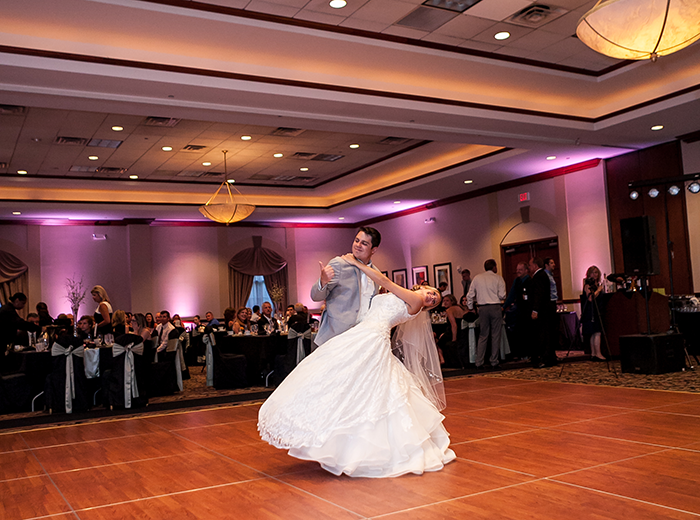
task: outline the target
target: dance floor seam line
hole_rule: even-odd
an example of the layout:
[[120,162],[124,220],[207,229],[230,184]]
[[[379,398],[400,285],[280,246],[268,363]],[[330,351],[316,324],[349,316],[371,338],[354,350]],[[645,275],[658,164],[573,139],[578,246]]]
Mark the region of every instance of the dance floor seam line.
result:
[[564,429],[557,429],[560,427],[544,427],[540,430],[545,430],[563,433],[587,436],[600,439],[609,440],[628,443],[649,446],[662,449],[671,449],[682,448],[682,446],[678,446],[665,444],[657,444],[655,443],[617,437],[614,437],[584,432],[569,431]]
[[500,470],[525,476],[530,477],[536,480],[540,480],[543,478],[533,474],[522,471],[517,470],[480,461],[459,456],[456,458],[459,460],[463,460],[470,463],[476,464],[493,468]]
[[[32,455],[37,463],[45,474],[44,476],[49,480],[56,491],[68,507],[75,517],[79,519],[79,517],[69,501],[49,473],[33,451],[32,450]],[[27,441],[23,439],[25,443]]]
[[580,468],[548,476],[542,478],[554,480],[564,476],[587,471],[607,466],[611,466],[633,460],[640,459],[651,456],[674,451],[673,447],[672,448],[663,449],[653,452],[641,454],[611,461]]
[[[142,434],[129,434],[121,436],[115,437],[110,437],[95,439],[87,439],[78,441],[55,444],[40,446],[30,447],[29,450],[40,450],[47,449],[58,448],[83,444],[94,442],[98,443],[108,441],[119,440],[132,437],[137,437],[145,435],[149,435],[146,432]],[[23,437],[23,440],[27,441]]]
[[540,430],[543,428],[530,428],[525,430],[515,432],[511,432],[487,437],[483,437],[476,439],[471,439],[463,441],[457,442],[451,442],[450,445],[454,446],[473,443],[482,441],[508,437],[521,434],[535,432]]
[[694,516],[700,517],[700,514],[690,511],[677,508],[654,502],[647,501],[635,498],[630,496],[618,494],[598,489],[563,481],[559,481],[551,478],[546,478],[542,480],[547,480],[553,482],[601,494],[635,502],[653,506]]

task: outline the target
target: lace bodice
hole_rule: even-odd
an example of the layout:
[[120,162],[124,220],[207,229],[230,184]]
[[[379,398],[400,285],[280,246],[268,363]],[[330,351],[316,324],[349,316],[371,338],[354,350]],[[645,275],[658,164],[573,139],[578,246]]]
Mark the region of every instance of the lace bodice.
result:
[[365,318],[358,326],[374,328],[377,332],[389,332],[392,328],[413,318],[409,313],[405,302],[393,294],[388,293],[376,295],[372,300],[369,311]]

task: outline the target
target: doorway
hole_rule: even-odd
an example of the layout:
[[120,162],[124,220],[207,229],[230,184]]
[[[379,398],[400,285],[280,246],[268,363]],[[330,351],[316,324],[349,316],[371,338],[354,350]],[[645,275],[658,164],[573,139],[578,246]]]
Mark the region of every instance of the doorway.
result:
[[558,241],[557,237],[548,238],[548,239],[504,245],[501,246],[501,251],[503,271],[503,276],[506,282],[506,288],[508,292],[517,276],[516,271],[517,264],[521,262],[528,263],[530,258],[538,256],[542,258],[553,258],[556,265],[553,274],[557,288],[558,300],[562,299],[562,291]]

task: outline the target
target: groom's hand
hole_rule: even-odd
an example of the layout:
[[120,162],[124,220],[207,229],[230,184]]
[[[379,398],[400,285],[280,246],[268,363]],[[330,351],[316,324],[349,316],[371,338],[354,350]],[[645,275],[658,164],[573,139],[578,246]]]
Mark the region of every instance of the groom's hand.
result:
[[322,287],[323,286],[327,285],[332,279],[334,275],[334,269],[329,265],[325,265],[319,261],[321,271],[320,278]]

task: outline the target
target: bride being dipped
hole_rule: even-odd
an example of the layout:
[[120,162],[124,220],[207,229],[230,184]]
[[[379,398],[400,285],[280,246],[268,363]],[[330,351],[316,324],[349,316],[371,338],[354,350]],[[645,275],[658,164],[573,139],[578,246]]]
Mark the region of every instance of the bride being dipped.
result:
[[[334,474],[367,477],[393,477],[408,473],[420,474],[426,471],[437,471],[456,457],[449,447],[449,435],[442,424],[444,416],[438,411],[446,406],[441,372],[427,311],[440,303],[440,293],[432,287],[423,286],[409,290],[395,284],[385,276],[347,254],[341,257],[390,292],[373,297],[367,316],[356,326],[326,342],[297,366],[260,408],[258,426],[262,439],[300,459],[318,461],[324,469]],[[404,364],[392,353],[390,330],[399,324],[395,340]]]

